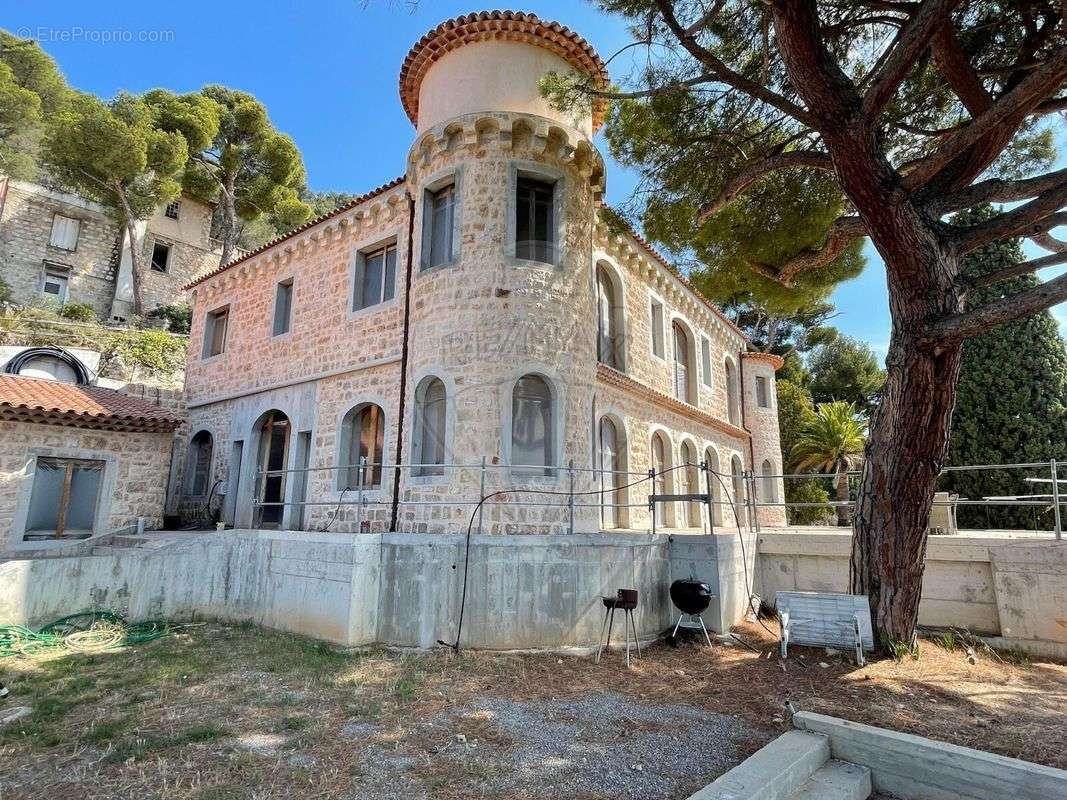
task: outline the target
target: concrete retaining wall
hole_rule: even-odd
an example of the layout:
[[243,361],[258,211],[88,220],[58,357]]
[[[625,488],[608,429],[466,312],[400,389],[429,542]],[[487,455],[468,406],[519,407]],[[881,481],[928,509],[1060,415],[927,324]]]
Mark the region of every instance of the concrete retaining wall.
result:
[[[929,537],[919,624],[934,627],[958,627],[991,637],[997,646],[1022,649],[1037,655],[1067,658],[1067,543],[1039,537],[1014,538],[977,535]],[[758,593],[771,603],[777,590],[847,592],[851,533],[769,533],[758,535]]]
[[[230,531],[199,536],[156,550],[127,550],[117,554],[0,562],[0,621],[34,626],[85,609],[112,609],[136,618],[189,619],[195,615],[234,621],[249,620],[265,626],[349,645],[380,643],[424,648],[455,637],[463,575],[463,537],[458,535],[364,535],[254,531]],[[642,595],[635,622],[641,638],[657,637],[673,620],[668,591],[672,578],[699,576],[724,598],[706,613],[705,622],[712,631],[726,631],[744,610],[744,581],[736,535],[657,537],[627,534],[591,534],[570,536],[475,536],[472,540],[463,644],[490,649],[589,647],[596,644],[604,615],[600,597],[621,588],[637,588]],[[745,551],[754,558],[755,541]]]

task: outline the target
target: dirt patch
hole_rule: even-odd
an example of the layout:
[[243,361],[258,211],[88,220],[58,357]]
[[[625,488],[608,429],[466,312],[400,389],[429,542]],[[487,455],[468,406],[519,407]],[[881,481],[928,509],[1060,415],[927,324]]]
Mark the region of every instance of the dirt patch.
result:
[[974,665],[950,642],[922,642],[918,660],[882,661],[858,670],[839,655],[799,647],[787,663],[778,660],[771,636],[755,625],[737,629],[753,647],[651,647],[628,671],[614,652],[596,666],[588,659],[543,655],[354,653],[245,626],[203,625],[146,645],[104,655],[0,661],[0,672],[13,691],[6,705],[31,705],[33,714],[0,732],[0,781],[4,798],[176,798],[180,800],[261,800],[299,796],[372,800],[379,798],[683,798],[789,727],[785,704],[1067,768],[1067,729],[1061,711],[1067,704],[1067,667],[980,655]]

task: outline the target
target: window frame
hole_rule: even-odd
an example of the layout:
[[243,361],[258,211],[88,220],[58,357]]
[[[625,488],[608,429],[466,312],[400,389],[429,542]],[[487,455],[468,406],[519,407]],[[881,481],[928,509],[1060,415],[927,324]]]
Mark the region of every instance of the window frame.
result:
[[[665,330],[667,318],[665,301],[658,295],[650,291],[648,304],[650,340],[650,355],[662,362],[667,363]],[[655,310],[658,306],[659,310],[659,319],[657,324]],[[659,346],[657,351],[657,341]]]
[[[560,466],[559,416],[560,412],[559,395],[555,382],[542,371],[536,370],[528,370],[519,375],[512,381],[510,390],[505,401],[508,405],[507,424],[502,431],[502,437],[507,440],[506,456],[510,474],[522,480],[537,480],[554,479],[558,477]],[[514,432],[516,395],[520,382],[527,378],[533,378],[542,382],[548,394],[548,424],[545,431],[545,441],[546,459],[544,464],[515,464],[515,439]]]
[[[180,217],[182,202],[180,198],[167,203],[164,207],[163,214],[165,218],[177,221],[181,218]],[[173,213],[170,212],[173,208]]]
[[[628,361],[627,313],[625,295],[625,283],[616,266],[606,258],[597,257],[593,260],[594,270],[595,297],[597,312],[597,362],[623,373],[627,373]],[[612,345],[614,352],[615,365],[603,360],[601,321],[601,295],[600,286],[602,273],[614,296],[615,305],[609,309],[610,325],[614,333]]]
[[409,449],[411,464],[423,464],[423,430],[425,410],[423,400],[428,382],[432,379],[438,380],[443,384],[445,395],[443,444],[443,460],[440,465],[440,471],[427,472],[422,468],[412,468],[407,471],[406,482],[410,485],[428,485],[446,483],[450,480],[452,471],[448,468],[453,459],[453,436],[455,408],[455,385],[451,378],[444,371],[434,368],[419,372],[412,384],[412,433]]
[[[81,218],[69,216],[58,212],[53,212],[53,216],[51,226],[49,231],[48,246],[54,249],[72,253],[76,252],[80,241],[80,231],[82,222]],[[69,248],[54,243],[54,237],[56,230],[56,224],[59,219],[75,223],[74,241],[73,246]]]
[[700,334],[701,346],[701,384],[706,388],[713,388],[714,384],[713,377],[713,368],[712,345],[711,340],[706,334]]
[[[46,261],[42,266],[41,279],[39,293],[45,298],[53,298],[61,303],[66,303],[69,296],[70,288],[70,283],[73,271],[69,266],[59,265],[53,265]],[[62,290],[60,294],[56,295],[52,295],[45,291],[45,286],[48,281],[51,273],[51,277],[59,279],[62,283]]]
[[[671,366],[671,395],[677,400],[696,407],[698,396],[697,381],[694,362],[696,357],[695,333],[692,328],[684,318],[676,315],[671,318],[669,327],[671,347],[671,357],[669,362]],[[679,397],[678,393],[679,366],[685,369],[685,397]],[[678,343],[678,331],[684,338],[684,347],[685,363],[680,365],[677,357]]]
[[[769,377],[762,375],[755,375],[754,390],[756,405],[757,408],[768,410],[773,408],[772,396]],[[764,402],[760,402],[760,387],[763,386],[763,398]]]
[[[396,304],[402,289],[400,282],[402,278],[402,254],[399,231],[395,229],[386,234],[359,244],[353,249],[349,269],[349,285],[346,303],[347,315],[349,319],[390,308]],[[361,291],[368,256],[372,256],[390,248],[395,249],[396,255],[394,269],[392,297],[370,305],[356,306],[357,298],[357,290]],[[384,296],[386,273],[383,260],[382,287],[381,291]]]
[[[212,431],[202,427],[190,438],[186,452],[187,462],[185,472],[186,484],[183,488],[183,495],[188,499],[202,498],[210,494],[215,456],[215,437]],[[194,491],[196,480],[196,462],[193,457],[194,445],[197,446],[197,453],[203,445],[197,445],[196,439],[202,435],[206,435],[208,453],[206,466],[204,491],[199,493]]]
[[[152,244],[152,252],[150,260],[150,270],[162,274],[169,274],[170,270],[170,260],[173,248],[172,244],[160,239],[153,239]],[[166,253],[166,258],[162,268],[156,267],[156,252],[157,248],[163,248]]]
[[[513,161],[509,163],[507,198],[507,236],[505,244],[505,255],[509,265],[545,269],[561,269],[565,261],[564,233],[566,229],[565,206],[567,179],[563,171],[551,166],[531,161]],[[526,179],[553,185],[551,239],[550,245],[551,261],[544,261],[519,257],[517,253],[517,194],[520,179]]]
[[[378,410],[382,440],[381,463],[377,464],[379,479],[377,483],[364,482],[362,488],[363,492],[379,492],[385,488],[388,471],[389,431],[389,422],[384,399],[379,397],[363,397],[342,412],[338,420],[337,453],[337,466],[353,469],[337,469],[333,489],[337,492],[354,492],[357,488],[358,478],[354,483],[350,480],[353,470],[358,468],[358,453],[353,457],[352,452],[353,436],[356,421],[368,409],[375,406]],[[372,476],[374,471],[369,469]]]
[[[206,312],[204,320],[201,356],[201,361],[207,361],[221,357],[227,352],[227,345],[229,336],[232,313],[232,304],[226,303]],[[217,352],[209,352],[215,337],[215,328],[218,318],[224,314],[226,318],[226,326],[223,333],[221,349]]]
[[[106,511],[106,500],[110,495],[108,460],[93,454],[68,455],[39,452],[32,456],[32,468],[26,482],[25,501],[19,541],[32,546],[44,542],[59,542],[89,538],[101,528],[102,516]],[[60,495],[55,529],[50,531],[42,530],[30,530],[30,516],[32,509],[34,491],[42,461],[65,463],[64,477]],[[80,464],[95,464],[100,473],[96,486],[92,517],[92,525],[89,529],[81,528],[68,528],[65,524],[70,511],[73,471]]]
[[[276,282],[271,315],[271,328],[270,339],[276,340],[290,336],[292,332],[294,312],[295,294],[295,276],[291,275]],[[278,331],[278,316],[280,295],[283,287],[288,287],[288,307],[284,330]]]
[[[420,210],[420,231],[419,274],[428,273],[453,266],[459,261],[460,253],[462,214],[462,193],[463,167],[456,167],[435,173],[424,183]],[[432,227],[433,215],[426,212],[431,209],[431,197],[448,187],[452,188],[453,196],[449,259],[439,264],[430,264],[429,260],[433,231]]]

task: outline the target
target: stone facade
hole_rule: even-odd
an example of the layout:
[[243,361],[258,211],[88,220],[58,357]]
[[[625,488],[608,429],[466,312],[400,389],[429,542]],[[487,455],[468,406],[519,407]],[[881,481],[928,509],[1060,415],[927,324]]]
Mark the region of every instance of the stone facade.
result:
[[51,457],[100,460],[105,464],[98,500],[98,511],[93,534],[111,532],[136,525],[139,518],[144,518],[148,528],[160,528],[171,459],[173,435],[169,432],[123,432],[83,429],[15,421],[0,421],[0,553],[46,547],[48,542],[23,542],[23,535],[37,457]]
[[[121,226],[102,206],[78,196],[32,183],[9,180],[0,176],[0,275],[12,288],[12,300],[21,304],[40,302],[48,296],[44,292],[45,272],[52,269],[68,277],[64,301],[89,304],[101,319],[108,320],[115,311],[116,286],[122,282],[120,266],[127,238]],[[140,244],[145,262],[142,286],[144,311],[183,300],[182,286],[218,264],[219,255],[210,238],[212,206],[187,197],[181,199],[177,220],[166,216],[162,207],[146,222]],[[73,250],[51,245],[53,220],[57,214],[77,221],[78,230]],[[156,242],[171,248],[164,273],[149,266]]]
[[[528,24],[521,41],[505,37],[485,48],[487,32],[462,19],[446,23],[451,51],[415,71],[421,57],[408,56],[400,87],[408,108],[429,108],[435,119],[412,118],[419,132],[402,178],[197,281],[190,289],[194,307],[187,376],[190,437],[207,430],[212,440],[211,468],[225,522],[243,527],[260,525],[260,424],[268,412],[279,411],[288,419],[285,504],[278,527],[309,530],[442,532],[466,530],[482,494],[510,490],[507,497],[486,503],[475,525],[488,533],[561,533],[573,528],[566,494],[574,491],[573,529],[588,532],[602,527],[648,528],[648,481],[617,493],[616,515],[602,514],[598,485],[600,420],[612,419],[619,439],[618,485],[641,480],[650,468],[652,435],[664,436],[667,492],[704,492],[704,473],[680,465],[708,460],[723,476],[714,525],[735,524],[729,501],[744,482],[731,480],[730,470],[758,471],[765,460],[781,473],[772,358],[749,358],[741,332],[633,233],[609,231],[596,214],[604,179],[603,161],[588,137],[598,120],[569,118],[544,106],[536,83],[544,71],[570,69],[569,54],[538,43],[538,29]],[[551,398],[551,465],[536,475],[512,468],[512,399],[518,379],[531,374],[547,384]],[[363,403],[375,403],[385,415],[381,486],[351,488],[338,478],[346,413]],[[517,182],[529,177],[551,184],[555,248],[544,262],[520,258],[516,244]],[[417,475],[420,387],[431,377],[445,385],[445,466],[439,475]],[[361,310],[351,310],[363,258],[384,243],[397,247],[393,298]],[[456,202],[450,259],[430,269],[424,240],[429,192],[451,184]],[[482,94],[461,89],[472,79],[470,64],[495,75],[495,59],[510,64],[506,109],[484,111]],[[598,363],[598,275],[607,276],[615,292],[611,314],[619,354],[614,366]],[[678,503],[662,510],[659,525],[701,527],[700,506]],[[292,283],[291,321],[287,333],[273,335],[279,284]],[[688,395],[677,400],[675,336],[687,343]],[[227,318],[224,352],[209,356],[210,319],[224,309]],[[652,301],[659,305],[661,354],[652,353]],[[758,513],[763,523],[785,522],[783,509],[768,507]],[[769,377],[767,404],[758,408],[756,379]],[[456,94],[442,98],[440,75],[448,75]],[[538,69],[515,77],[513,63],[536,64]],[[513,49],[521,49],[522,59],[508,61]],[[480,49],[473,62],[465,48]]]

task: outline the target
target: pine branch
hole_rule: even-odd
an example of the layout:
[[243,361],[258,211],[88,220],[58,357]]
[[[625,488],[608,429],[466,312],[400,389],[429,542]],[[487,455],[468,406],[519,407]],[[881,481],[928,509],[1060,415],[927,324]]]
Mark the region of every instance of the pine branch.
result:
[[1042,269],[1061,264],[1067,263],[1067,252],[1050,255],[1011,265],[996,271],[970,279],[965,284],[967,288],[974,289],[989,286],[1004,281],[1030,274]]
[[725,185],[719,194],[713,201],[702,208],[697,221],[702,223],[736,199],[761,177],[780,170],[801,167],[809,167],[832,172],[833,165],[829,155],[819,151],[795,150],[781,153],[776,153],[755,161],[744,167]]

